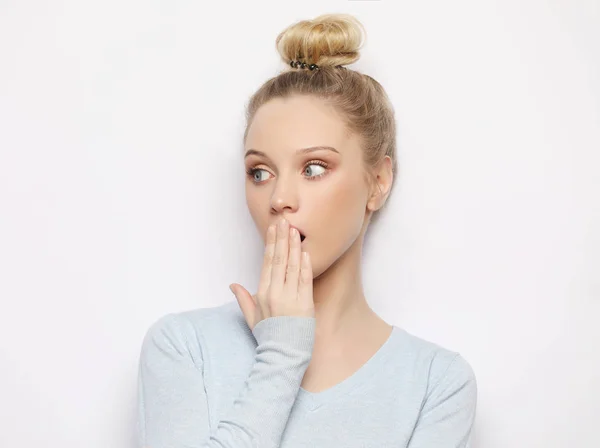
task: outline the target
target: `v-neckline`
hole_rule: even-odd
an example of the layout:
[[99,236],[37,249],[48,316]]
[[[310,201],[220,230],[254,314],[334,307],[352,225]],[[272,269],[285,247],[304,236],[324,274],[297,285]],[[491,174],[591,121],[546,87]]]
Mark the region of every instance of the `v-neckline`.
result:
[[296,400],[296,406],[313,411],[322,405],[343,396],[362,383],[380,369],[380,365],[390,354],[393,340],[397,337],[401,329],[392,324],[392,330],[389,336],[377,351],[360,367],[352,374],[337,384],[319,392],[310,392],[300,386]]

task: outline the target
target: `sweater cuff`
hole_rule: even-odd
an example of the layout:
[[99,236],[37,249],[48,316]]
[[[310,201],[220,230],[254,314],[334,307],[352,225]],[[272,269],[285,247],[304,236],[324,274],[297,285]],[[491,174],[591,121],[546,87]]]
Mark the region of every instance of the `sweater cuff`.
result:
[[277,316],[267,318],[262,320],[256,324],[252,332],[256,340],[259,345],[265,342],[274,341],[286,344],[300,350],[312,353],[315,339],[316,317],[290,316]]

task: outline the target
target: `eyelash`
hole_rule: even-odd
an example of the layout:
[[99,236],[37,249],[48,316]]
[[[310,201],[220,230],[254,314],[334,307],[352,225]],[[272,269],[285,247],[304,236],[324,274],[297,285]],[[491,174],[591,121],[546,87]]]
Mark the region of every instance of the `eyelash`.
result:
[[[307,166],[314,165],[320,165],[327,169],[328,164],[322,161],[318,160],[314,160],[307,162],[304,166],[303,170],[305,170]],[[247,175],[253,177],[256,171],[266,170],[259,168],[255,166],[246,170]],[[308,176],[308,180],[316,180],[321,177],[322,177],[328,173],[328,170],[326,170],[321,174],[309,177]],[[260,184],[265,181],[257,182],[253,180],[254,184]]]

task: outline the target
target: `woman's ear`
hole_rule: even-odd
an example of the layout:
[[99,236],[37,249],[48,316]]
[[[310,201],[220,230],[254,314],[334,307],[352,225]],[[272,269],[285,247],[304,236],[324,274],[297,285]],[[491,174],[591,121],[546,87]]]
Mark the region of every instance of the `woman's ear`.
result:
[[392,159],[388,156],[385,157],[373,173],[371,185],[371,194],[367,206],[368,209],[373,212],[380,209],[385,203],[390,192],[393,180]]

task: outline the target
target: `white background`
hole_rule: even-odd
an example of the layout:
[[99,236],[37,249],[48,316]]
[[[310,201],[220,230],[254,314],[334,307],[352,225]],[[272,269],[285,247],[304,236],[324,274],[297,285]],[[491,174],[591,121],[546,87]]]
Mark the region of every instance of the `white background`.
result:
[[235,281],[251,289],[256,287],[263,248],[245,205],[242,135],[245,101],[262,82],[285,68],[275,50],[275,36],[292,22],[330,12],[353,13],[364,23],[368,34],[360,61],[352,67],[370,74],[387,88],[398,118],[399,178],[385,217],[369,231],[364,261],[366,295],[374,309],[387,321],[463,354],[477,372],[479,401],[473,448],[598,448],[600,439],[600,186],[600,4],[593,0],[472,0],[408,2],[376,1],[231,2],[111,0],[93,2],[0,0],[0,447],[133,447],[137,365],[141,341],[149,325],[166,313],[235,301],[227,286]]

